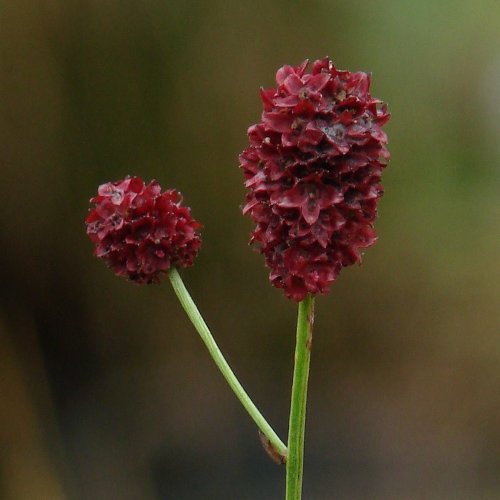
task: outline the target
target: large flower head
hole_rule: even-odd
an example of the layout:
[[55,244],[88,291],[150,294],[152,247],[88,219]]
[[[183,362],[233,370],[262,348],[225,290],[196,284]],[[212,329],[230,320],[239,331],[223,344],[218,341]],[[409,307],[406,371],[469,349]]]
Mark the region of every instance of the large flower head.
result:
[[263,109],[261,122],[248,128],[250,146],[240,155],[240,166],[244,173],[248,190],[243,213],[249,214],[256,224],[250,242],[258,246],[270,270],[270,280],[277,287],[283,289],[286,296],[297,301],[303,300],[307,294],[325,294],[343,267],[361,261],[361,250],[375,243],[376,237],[373,227],[378,201],[383,191],[380,182],[381,174],[389,158],[386,135],[381,128],[389,119],[387,107],[369,94],[370,75],[363,72],[351,72],[337,69],[328,57],[313,63],[310,73],[306,71],[308,60],[296,67],[284,66],[276,73],[277,88],[261,89]]
[[191,266],[201,244],[199,229],[201,225],[191,217],[190,209],[181,205],[181,195],[173,189],[162,192],[159,183],[154,180],[146,185],[139,177],[128,177],[123,180],[104,184],[98,187],[98,195],[90,200],[95,206],[90,209],[85,221],[89,238],[96,244],[95,255],[104,260],[117,275],[125,277],[140,284],[158,282],[161,276],[172,266],[186,267]]

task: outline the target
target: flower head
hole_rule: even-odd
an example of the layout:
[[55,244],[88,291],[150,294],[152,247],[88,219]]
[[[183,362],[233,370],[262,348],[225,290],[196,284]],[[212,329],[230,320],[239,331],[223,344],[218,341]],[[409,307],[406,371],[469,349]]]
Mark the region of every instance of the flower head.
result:
[[244,174],[248,191],[243,213],[249,215],[257,225],[249,241],[258,246],[270,270],[270,280],[277,287],[283,289],[286,296],[298,302],[309,294],[328,293],[330,285],[337,277],[342,267],[361,261],[361,250],[373,244],[377,238],[372,226],[376,216],[376,206],[383,191],[380,183],[381,173],[390,156],[386,147],[387,137],[381,128],[390,119],[387,107],[369,94],[370,75],[362,72],[351,72],[337,69],[327,57],[313,62],[310,74],[306,71],[308,60],[296,67],[284,66],[276,73],[277,88],[261,89],[263,109],[261,122],[248,128],[250,146],[240,155],[240,165]]
[[95,206],[90,209],[85,221],[89,238],[96,244],[95,255],[104,260],[117,275],[126,277],[140,284],[158,282],[161,276],[172,266],[186,267],[191,266],[201,244],[199,232],[200,224],[192,218],[189,208],[181,206],[181,195],[173,189],[162,192],[159,183],[154,180],[146,185],[139,177],[128,177],[123,180],[102,184],[98,189],[98,195],[90,200]]

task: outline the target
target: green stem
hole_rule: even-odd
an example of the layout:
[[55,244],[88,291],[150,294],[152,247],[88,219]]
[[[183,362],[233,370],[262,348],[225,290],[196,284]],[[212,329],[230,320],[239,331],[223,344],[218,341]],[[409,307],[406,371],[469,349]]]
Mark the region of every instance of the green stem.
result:
[[271,449],[279,455],[284,463],[286,459],[287,453],[287,447],[280,439],[250,398],[236,377],[223,355],[213,337],[208,327],[186,288],[177,270],[172,267],[168,273],[172,285],[177,296],[189,318],[201,337],[214,361],[231,388],[257,426],[268,441]]
[[302,488],[304,443],[307,391],[312,341],[312,330],[314,319],[314,297],[308,295],[299,305],[298,313],[295,358],[289,426],[288,447],[289,453],[286,466],[286,500],[300,500],[302,496]]

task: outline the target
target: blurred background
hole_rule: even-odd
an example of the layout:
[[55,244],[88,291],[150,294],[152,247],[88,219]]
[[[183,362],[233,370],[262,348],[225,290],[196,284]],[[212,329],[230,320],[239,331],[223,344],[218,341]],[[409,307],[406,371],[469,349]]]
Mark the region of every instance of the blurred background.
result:
[[272,86],[277,67],[330,55],[340,68],[373,72],[372,94],[388,102],[393,116],[387,128],[393,158],[385,174],[385,195],[379,208],[378,244],[367,252],[363,266],[344,270],[329,296],[318,299],[308,412],[304,500],[357,499],[500,499],[500,358],[498,198],[500,167],[500,3],[495,0],[266,1],[70,0],[0,0],[0,165],[3,199],[0,215],[0,498],[5,500],[122,499],[196,499],[276,500],[284,495],[284,469],[271,462],[262,450],[255,427],[224,382],[168,286],[139,287],[117,278],[94,257],[82,222],[98,184],[133,173],[178,188],[204,226],[203,247],[195,266],[182,274],[237,375],[284,440],[287,432],[296,307],[269,284],[262,257],[246,246],[252,222],[239,213],[245,190],[236,157],[247,144],[246,129],[260,117],[259,86]]

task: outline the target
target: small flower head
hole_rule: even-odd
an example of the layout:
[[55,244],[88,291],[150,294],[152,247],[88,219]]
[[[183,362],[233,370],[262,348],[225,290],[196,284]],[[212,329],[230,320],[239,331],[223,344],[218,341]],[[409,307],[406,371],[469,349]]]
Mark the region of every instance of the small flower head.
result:
[[85,221],[89,238],[96,244],[95,255],[103,260],[117,275],[125,277],[140,284],[158,282],[161,276],[172,266],[187,267],[192,265],[201,244],[199,229],[201,225],[191,217],[190,209],[181,205],[181,195],[173,189],[162,192],[159,183],[153,179],[147,186],[139,177],[128,177],[123,180],[104,184],[98,187],[98,195],[89,201],[95,205],[90,209]]
[[376,206],[383,191],[380,183],[381,173],[389,158],[386,135],[381,128],[390,118],[386,106],[369,94],[370,75],[362,72],[351,72],[337,69],[328,57],[314,62],[310,72],[306,72],[308,60],[297,67],[285,66],[279,69],[276,75],[277,87],[260,91],[264,109],[261,122],[248,128],[250,146],[240,155],[240,165],[244,174],[248,191],[243,213],[249,214],[256,226],[249,241],[258,246],[270,270],[270,280],[277,287],[283,289],[286,296],[299,302],[309,294],[327,293],[331,284],[337,277],[342,267],[361,261],[361,250],[373,244],[377,238],[372,226],[376,216]]

